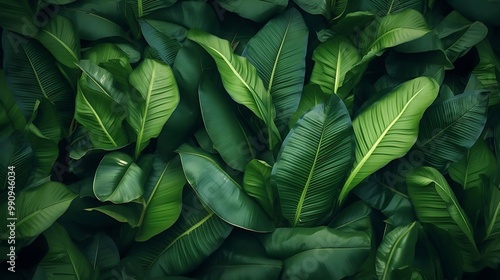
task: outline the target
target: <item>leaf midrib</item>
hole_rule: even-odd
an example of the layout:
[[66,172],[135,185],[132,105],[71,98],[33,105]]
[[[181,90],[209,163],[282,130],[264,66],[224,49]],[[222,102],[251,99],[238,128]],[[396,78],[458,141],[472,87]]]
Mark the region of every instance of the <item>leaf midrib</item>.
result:
[[288,35],[288,31],[291,24],[291,19],[289,18],[283,37],[281,41],[280,46],[276,55],[272,70],[268,87],[268,94],[271,95],[273,85],[275,74],[280,56],[286,39]]
[[415,222],[399,236],[394,244],[391,249],[388,257],[387,264],[384,269],[384,272],[382,276],[382,279],[387,279],[387,275],[389,271],[390,264],[392,263],[394,254],[395,254],[395,250],[394,249],[398,247],[399,243],[406,237],[408,233],[412,230],[416,223]]
[[48,211],[53,208],[55,208],[61,205],[62,204],[66,203],[69,201],[73,200],[76,196],[76,195],[73,197],[69,198],[69,197],[64,200],[59,200],[55,203],[50,204],[47,206],[41,209],[39,209],[33,212],[26,216],[22,219],[17,222],[16,225],[17,227],[21,227],[21,225],[28,221],[33,217],[38,215],[39,213]]
[[65,50],[71,55],[74,60],[74,61],[78,61],[78,57],[77,57],[76,53],[74,53],[72,49],[68,47],[66,43],[61,40],[56,36],[52,33],[44,29],[40,29],[42,30],[40,31],[45,33],[52,38],[61,45],[62,45]]
[[97,121],[102,130],[111,142],[112,145],[116,147],[117,146],[118,146],[117,144],[108,132],[102,121],[100,117],[94,109],[93,107],[88,100],[83,92],[83,90],[81,90],[81,93],[82,97],[87,104],[89,109],[92,111],[93,115]]

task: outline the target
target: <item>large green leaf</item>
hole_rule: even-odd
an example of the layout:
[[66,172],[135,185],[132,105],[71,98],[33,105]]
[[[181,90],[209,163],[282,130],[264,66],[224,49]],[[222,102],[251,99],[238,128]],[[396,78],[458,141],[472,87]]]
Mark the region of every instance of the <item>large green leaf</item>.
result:
[[248,59],[256,68],[266,87],[268,92],[272,97],[274,105],[276,109],[276,124],[281,132],[286,132],[288,124],[291,114],[295,112],[299,103],[301,92],[304,84],[305,70],[305,58],[307,50],[308,34],[308,29],[304,22],[300,13],[294,9],[290,9],[279,16],[271,20],[248,42],[244,54]]
[[144,188],[144,197],[145,201],[140,224],[140,228],[135,239],[137,241],[145,241],[171,227],[179,217],[182,209],[182,191],[186,182],[179,157],[176,157],[165,163],[160,157],[155,156],[151,172]]
[[412,9],[421,12],[425,11],[425,3],[428,1],[416,0],[354,0],[355,7],[360,10],[370,11],[379,16],[383,16],[399,12],[405,10]]
[[246,165],[243,181],[243,190],[250,196],[254,198],[257,202],[264,210],[271,217],[275,217],[275,191],[271,183],[271,177],[272,167],[265,162],[260,160],[255,159],[250,162]]
[[254,143],[253,136],[249,127],[243,120],[235,105],[225,91],[220,80],[219,74],[215,71],[207,70],[203,76],[199,88],[199,96],[201,112],[207,132],[213,142],[213,146],[220,154],[225,162],[231,167],[240,171],[244,171],[246,164],[250,162],[256,155],[256,151]]
[[400,270],[412,264],[415,252],[415,247],[417,240],[418,231],[416,222],[405,226],[398,226],[386,234],[378,248],[376,260],[376,268],[378,279],[400,279],[401,275],[398,270]]
[[156,10],[163,8],[168,7],[174,4],[177,0],[125,0],[129,3],[133,10],[136,17],[142,17]]
[[60,141],[62,137],[62,132],[60,120],[57,117],[57,110],[53,104],[46,98],[41,98],[35,105],[34,111],[32,115],[31,120],[29,120],[29,124],[32,124],[37,127],[44,136],[56,143]]
[[232,227],[223,221],[213,212],[207,208],[197,198],[193,192],[188,189],[183,193],[183,209],[179,219],[171,228],[145,242],[135,244],[128,252],[125,256],[135,259],[146,271],[148,277],[157,277],[169,275],[179,275],[187,273],[195,268],[219,247],[232,230]]
[[339,201],[343,201],[349,192],[364,179],[391,161],[406,154],[416,141],[418,133],[418,126],[424,112],[438,95],[438,85],[432,78],[420,77],[402,84],[369,106],[353,120],[353,126],[356,138],[356,159],[353,167],[339,197]]
[[26,137],[30,143],[34,154],[34,160],[32,163],[32,170],[33,172],[30,178],[30,183],[36,183],[43,179],[47,178],[55,168],[54,167],[55,162],[59,155],[59,151],[58,144],[41,133],[41,132],[37,127],[31,124],[26,127],[25,133]]
[[477,92],[461,94],[436,104],[432,105],[424,115],[420,124],[420,131],[416,145],[416,149],[422,153],[424,159],[427,164],[440,170],[446,170],[451,163],[459,161],[469,148],[476,142],[484,128],[486,121],[486,111],[488,107],[488,94],[484,92],[478,91]]
[[108,43],[103,43],[94,46],[89,49],[82,54],[82,59],[89,60],[95,64],[100,66],[104,63],[108,62],[111,60],[118,60],[124,63],[125,65],[129,63],[129,59],[126,53],[120,48],[116,44]]
[[314,50],[313,59],[315,62],[311,77],[311,82],[320,85],[323,92],[329,94],[333,93],[339,95],[342,99],[346,99],[352,88],[354,86],[353,81],[354,76],[352,71],[362,59],[356,47],[350,42],[348,38],[342,36],[338,36],[321,44]]
[[349,1],[345,0],[339,0],[341,1],[333,0],[293,0],[299,7],[305,11],[310,14],[317,15],[322,14],[326,19],[332,20],[342,16],[346,9],[346,7]]
[[[117,103],[121,105],[124,105],[128,99],[126,93],[119,89],[112,73],[101,67],[97,66],[98,63],[102,65],[104,62],[99,60],[108,52],[103,51],[103,56],[99,57],[99,58],[91,54],[87,55],[95,61],[93,63],[89,60],[81,60],[76,66],[81,70],[82,74],[80,85],[85,87],[87,86],[91,89],[98,92],[103,95],[112,99]],[[125,110],[120,106],[115,106],[117,107],[112,110],[121,111]],[[104,48],[98,48],[101,50]]]
[[292,115],[290,119],[289,125],[290,129],[294,126],[297,121],[308,111],[317,105],[324,102],[328,99],[329,95],[323,93],[320,86],[312,83],[310,83],[304,87],[302,92],[301,97],[298,108]]
[[366,233],[360,232],[345,232],[324,227],[318,227],[316,228],[278,228],[272,233],[261,236],[260,238],[267,252],[268,256],[283,260],[283,266],[282,277],[287,279],[291,278],[306,279],[341,279],[345,277],[354,275],[368,256],[370,249],[370,238]]
[[[20,239],[24,238],[35,237],[50,227],[58,218],[64,214],[73,200],[77,195],[72,192],[63,184],[55,182],[47,182],[35,188],[23,191],[18,193],[15,202],[14,210],[8,209],[6,200],[2,205],[3,210],[1,217],[1,223],[4,228],[15,219],[15,224],[16,238]],[[5,240],[8,236],[8,231],[3,231],[1,238]]]
[[187,30],[181,26],[172,23],[149,19],[142,19],[139,21],[143,36],[151,47],[158,52],[158,54],[165,63],[172,65],[181,46],[179,41],[184,38],[185,38]]
[[9,186],[8,175],[8,166],[14,166],[16,175],[16,181],[18,191],[24,186],[26,186],[32,170],[33,154],[32,148],[22,133],[18,132],[14,132],[7,137],[0,140],[0,147],[2,147],[2,153],[0,157],[0,168],[6,172],[0,173],[0,190],[4,190]]
[[464,55],[476,44],[483,40],[486,36],[488,32],[488,28],[482,23],[477,21],[473,23],[456,11],[453,11],[445,17],[435,28],[439,37],[442,41],[448,58],[453,62]]
[[358,45],[362,50],[364,54],[363,61],[368,61],[377,55],[381,55],[386,49],[420,38],[430,31],[424,18],[420,13],[412,9],[408,9],[400,12],[388,15],[378,20],[374,21],[371,25],[364,29],[358,41]]
[[138,158],[141,152],[148,144],[151,138],[158,137],[164,125],[175,109],[179,102],[179,93],[177,85],[171,69],[168,65],[151,59],[146,59],[129,76],[130,82],[139,92],[134,92],[129,102],[129,110],[130,114],[127,116],[127,120],[137,136],[135,153],[135,157]]
[[500,83],[497,81],[500,81],[500,60],[498,56],[494,51],[491,45],[488,40],[484,40],[474,46],[477,49],[479,57],[479,62],[472,72],[482,85],[484,89],[491,91],[491,94],[489,104],[490,106],[500,104]]
[[328,227],[338,230],[346,232],[364,232],[371,236],[372,236],[372,229],[371,220],[372,208],[365,203],[361,201],[356,201],[345,208],[339,213],[335,217],[328,225]]
[[274,223],[270,218],[256,202],[242,190],[241,186],[227,173],[214,157],[199,149],[193,148],[186,143],[178,149],[181,159],[185,175],[188,181],[202,201],[208,205],[215,213],[225,221],[235,226],[258,232],[271,232],[274,228]]
[[193,29],[188,32],[188,38],[200,44],[214,59],[221,75],[224,86],[230,95],[236,102],[245,106],[264,122],[268,128],[267,135],[270,148],[274,147],[280,139],[279,133],[274,121],[276,114],[271,95],[267,91],[262,80],[258,75],[256,68],[245,58],[234,54],[229,42],[212,35],[199,30]]
[[483,197],[486,201],[483,207],[484,212],[485,228],[485,236],[482,240],[491,239],[500,239],[500,190],[499,186],[494,184],[491,180],[482,176],[481,177],[483,192]]
[[479,254],[478,250],[475,243],[473,229],[468,218],[445,179],[437,170],[431,167],[419,167],[407,177],[408,192],[416,213],[417,218],[420,222],[432,224],[435,226],[448,232],[459,247],[463,258],[465,271],[475,271],[474,262]]
[[3,92],[0,96],[0,139],[10,136],[15,130],[22,131],[26,124],[26,120],[15,101],[12,93],[8,87],[7,81],[4,74],[4,70],[0,70],[0,92]]
[[300,119],[288,135],[283,144],[272,172],[273,180],[277,186],[282,213],[292,226],[310,226],[319,225],[327,219],[329,214],[333,211],[341,183],[352,164],[354,153],[354,137],[349,113],[339,97],[332,95],[330,99],[324,104],[317,105]]
[[492,179],[497,175],[498,169],[496,159],[493,153],[489,148],[486,142],[483,138],[479,138],[476,142],[459,161],[450,165],[449,172],[450,177],[456,182],[461,184],[464,189],[479,187],[481,185],[480,176],[484,174],[489,178]]
[[46,26],[42,28],[35,38],[37,40],[57,59],[57,61],[70,68],[76,68],[75,63],[80,60],[80,43],[78,35],[75,31],[73,24],[68,18],[57,15],[55,17],[51,18]]
[[235,12],[242,17],[250,19],[254,21],[261,22],[265,21],[271,17],[275,14],[280,12],[284,10],[288,4],[288,0],[220,0],[219,3],[223,8],[231,12]]
[[200,271],[197,275],[197,279],[225,279],[229,280],[244,279],[252,279],[256,280],[267,279],[278,279],[282,268],[282,261],[267,257],[264,249],[255,237],[244,233],[234,232],[224,243],[211,257],[208,261],[201,266]]
[[37,100],[39,100],[44,97],[51,101],[56,107],[58,111],[58,115],[66,131],[72,119],[74,107],[74,94],[69,84],[58,70],[54,57],[40,44],[32,39],[24,39],[12,45],[7,38],[12,33],[3,32],[2,47],[5,57],[3,65],[5,72],[5,76],[19,107],[23,113],[26,119],[30,119],[32,113]]
[[99,212],[121,223],[127,223],[131,228],[135,228],[139,226],[140,222],[139,222],[141,215],[141,205],[137,203],[130,203],[126,204],[108,204],[100,206],[85,208],[84,210],[89,212],[94,211]]
[[64,227],[58,224],[55,224],[43,233],[48,245],[49,250],[42,260],[39,265],[50,279],[74,279],[81,280],[93,278],[94,270],[84,255],[71,239]]
[[147,156],[142,157],[136,164],[133,158],[126,154],[121,152],[113,152],[105,155],[97,168],[94,178],[93,189],[95,196],[101,201],[109,201],[116,204],[129,202],[142,196],[143,192],[143,185],[147,178],[152,162],[152,158]]
[[112,277],[111,269],[119,263],[120,259],[119,252],[117,247],[113,240],[107,235],[101,232],[95,234],[82,250],[85,256],[89,262],[91,266],[94,271],[98,272],[99,278],[97,279],[104,279]]
[[121,124],[125,118],[124,110],[120,102],[123,102],[124,95],[114,87],[111,74],[107,71],[88,62],[83,61],[79,63],[83,73],[78,83],[77,88],[75,119],[89,131],[90,138],[94,147],[102,149],[114,149],[122,147],[129,143],[127,135]]

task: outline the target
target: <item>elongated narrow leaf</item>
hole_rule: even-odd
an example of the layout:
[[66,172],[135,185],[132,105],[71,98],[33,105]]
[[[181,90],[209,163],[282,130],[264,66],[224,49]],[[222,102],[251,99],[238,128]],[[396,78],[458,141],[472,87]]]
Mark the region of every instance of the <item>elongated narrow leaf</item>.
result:
[[327,41],[321,44],[314,50],[313,59],[315,62],[312,74],[311,75],[311,82],[320,85],[323,92],[330,94],[334,93],[345,99],[354,85],[351,79],[355,76],[351,72],[361,60],[361,56],[356,48],[349,40],[348,38],[342,36],[338,36],[333,39]]
[[282,268],[282,261],[267,257],[265,250],[255,237],[248,234],[242,234],[238,232],[234,232],[224,243],[211,257],[208,261],[201,266],[200,271],[197,275],[197,279],[225,279],[229,280],[244,279],[252,279],[256,280],[265,279],[278,279]]
[[229,234],[233,228],[223,221],[213,212],[205,207],[197,198],[192,190],[187,189],[183,195],[183,209],[179,219],[171,228],[145,242],[135,244],[128,252],[126,256],[136,259],[138,262],[146,271],[147,276],[152,277],[157,277],[171,275],[180,275],[190,272],[218,248]]
[[202,201],[208,205],[215,213],[225,221],[235,226],[258,232],[271,232],[274,228],[274,223],[270,218],[254,200],[243,191],[241,186],[232,178],[225,171],[212,156],[199,149],[197,149],[185,144],[178,149],[187,180]]
[[488,107],[488,94],[484,92],[478,91],[477,92],[458,95],[438,104],[432,105],[423,117],[420,126],[420,131],[416,148],[423,153],[425,161],[427,164],[440,170],[446,170],[451,163],[459,161],[467,151],[476,141],[479,137],[483,129],[486,122],[486,111]]
[[473,230],[468,218],[445,179],[437,170],[431,167],[420,167],[407,177],[408,192],[416,213],[417,219],[423,223],[429,223],[448,232],[459,247],[463,258],[465,271],[474,271],[474,262],[477,258],[479,253],[475,243]]
[[276,115],[276,111],[272,101],[272,97],[267,91],[261,79],[258,75],[256,68],[245,58],[234,54],[229,42],[202,31],[193,29],[188,32],[188,38],[200,44],[214,59],[221,75],[224,86],[230,95],[236,102],[245,106],[264,122],[268,128],[268,143],[271,149],[280,140],[280,136],[274,121]]
[[168,65],[149,59],[142,62],[130,75],[129,79],[131,84],[138,90],[139,94],[135,94],[134,100],[130,100],[129,107],[130,114],[127,116],[127,120],[134,130],[137,136],[135,154],[136,159],[152,138],[158,137],[164,125],[179,103],[179,93],[177,85],[171,69]]
[[51,18],[46,26],[42,28],[35,38],[37,40],[57,59],[57,61],[70,68],[76,68],[75,63],[80,60],[80,44],[78,35],[75,31],[73,23],[68,18],[57,15],[55,17]]
[[140,229],[135,239],[137,241],[145,241],[171,227],[179,217],[182,209],[182,191],[186,182],[179,157],[176,157],[165,163],[160,157],[155,157],[151,172],[144,188],[144,197],[145,201]]
[[450,177],[456,182],[462,185],[464,189],[479,187],[481,185],[480,176],[484,175],[491,179],[493,179],[498,171],[497,163],[494,155],[483,138],[479,138],[476,142],[457,163],[450,165],[449,172]]
[[243,189],[249,196],[253,197],[270,217],[275,217],[275,199],[274,190],[271,184],[271,177],[272,167],[265,162],[260,160],[255,159],[250,162],[246,165],[243,181]]
[[353,126],[356,138],[356,159],[353,167],[339,197],[339,201],[343,200],[352,189],[364,179],[394,159],[403,156],[413,146],[417,139],[419,122],[424,112],[438,95],[438,85],[433,79],[422,77],[404,83],[372,104],[353,120]]
[[283,215],[292,226],[312,226],[321,224],[334,209],[336,199],[339,192],[341,183],[352,164],[354,155],[353,131],[349,114],[345,106],[339,97],[332,95],[328,101],[315,107],[301,118],[290,132],[284,142],[272,172],[273,179],[277,186],[279,194],[279,199]]
[[94,177],[93,188],[95,196],[101,201],[109,201],[117,204],[122,203],[126,203],[138,198],[143,194],[143,188],[142,188],[149,170],[147,167],[148,163],[145,161],[152,161],[152,159],[148,157],[143,157],[144,163],[140,162],[136,163],[133,160],[129,155],[121,152],[114,152],[105,155],[101,162],[99,164]]
[[40,267],[44,270],[47,275],[55,279],[92,279],[94,271],[92,267],[79,248],[75,245],[64,227],[56,223],[46,231],[44,233],[49,249],[47,253],[40,263]]
[[415,252],[415,247],[417,240],[418,232],[416,222],[405,226],[400,226],[395,228],[385,235],[377,251],[376,268],[378,279],[400,279],[401,275],[398,270],[400,270],[412,264]]
[[373,32],[373,26],[368,26],[362,34],[358,43],[359,47],[364,51],[363,61],[367,61],[371,59],[376,55],[380,55],[388,48],[396,46],[422,37],[430,31],[422,14],[412,9],[408,9],[400,12],[388,15],[379,20],[372,23],[375,27],[376,32]]
[[[5,211],[2,211],[1,220],[4,228],[15,219],[16,238],[20,239],[24,238],[35,237],[50,227],[58,218],[64,214],[76,195],[72,192],[63,184],[55,182],[49,182],[32,189],[19,192],[15,200],[16,204],[15,210],[11,210],[7,211],[7,201],[1,205]],[[8,235],[8,231],[3,231],[1,239],[6,239]]]
[[284,10],[288,4],[288,0],[220,0],[219,2],[222,7],[227,10],[236,13],[242,17],[250,19],[254,21],[262,22],[268,19],[275,14],[280,12]]
[[8,84],[18,104],[26,119],[30,119],[32,113],[37,100],[39,100],[44,97],[51,101],[58,110],[58,116],[63,124],[67,131],[73,115],[74,107],[74,94],[70,86],[63,76],[58,70],[55,59],[41,44],[32,39],[19,38],[14,45],[9,41],[8,36],[18,36],[8,32],[3,32],[2,47],[5,57],[3,66]]
[[238,113],[237,109],[225,91],[217,72],[210,71],[206,71],[200,82],[199,91],[200,106],[203,119],[207,132],[213,142],[213,146],[221,155],[224,161],[231,167],[240,171],[244,171],[245,167],[256,155],[256,151],[254,143],[252,139],[251,131],[247,124],[242,120],[242,116]]
[[86,244],[82,251],[85,256],[89,262],[93,270],[99,273],[99,279],[104,279],[112,276],[111,269],[119,264],[120,258],[118,249],[114,241],[107,235],[101,232],[100,232],[94,236],[93,236],[90,242]]
[[276,110],[276,124],[281,132],[286,132],[289,120],[292,113],[296,111],[300,98],[300,94],[304,85],[305,69],[305,58],[307,50],[308,30],[304,22],[300,13],[294,9],[290,9],[279,16],[269,21],[248,43],[244,54],[248,59],[256,68],[266,87],[268,92],[272,97]]
[[158,54],[165,63],[172,65],[181,46],[179,41],[185,38],[187,30],[181,26],[175,24],[149,19],[142,19],[140,22],[141,30],[144,37],[151,47],[158,52]]
[[4,70],[0,70],[0,92],[3,92],[0,96],[0,139],[10,136],[15,130],[23,130],[26,124],[26,120],[19,108],[10,89],[8,87],[7,81],[4,74]]
[[[366,233],[360,232],[344,232],[324,227],[318,227],[314,228],[278,228],[272,233],[264,235],[260,237],[262,243],[267,253],[270,257],[284,260],[282,275],[287,278],[312,279],[341,279],[345,277],[354,275],[368,256],[370,251],[370,238]],[[306,263],[308,263],[308,270],[299,269]]]

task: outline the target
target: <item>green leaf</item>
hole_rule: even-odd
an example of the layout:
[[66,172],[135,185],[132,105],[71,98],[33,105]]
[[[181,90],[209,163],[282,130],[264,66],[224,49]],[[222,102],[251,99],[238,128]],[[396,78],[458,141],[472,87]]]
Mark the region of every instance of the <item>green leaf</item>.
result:
[[57,110],[53,104],[46,98],[41,98],[35,105],[34,111],[30,120],[29,123],[37,127],[44,136],[56,143],[60,141],[62,137],[62,129],[61,124],[57,116]]
[[149,171],[148,164],[151,164],[152,159],[149,157],[142,157],[140,161],[135,163],[132,157],[122,152],[114,152],[106,154],[98,166],[94,177],[93,188],[96,198],[103,202],[108,201],[112,202],[116,204],[125,203],[132,201],[142,196],[143,192],[143,185]]
[[131,84],[140,92],[130,99],[128,108],[130,113],[127,117],[128,122],[134,130],[137,136],[135,153],[135,157],[138,158],[141,152],[148,144],[151,138],[156,138],[160,133],[164,125],[179,103],[179,93],[176,82],[171,69],[168,65],[150,59],[146,59],[130,74],[129,79]]
[[[324,227],[319,227],[315,228],[278,228],[272,233],[261,236],[260,239],[266,250],[268,256],[283,260],[283,266],[282,277],[286,278],[311,279],[341,279],[345,277],[354,275],[368,256],[370,251],[370,238],[366,233],[360,232],[345,232]],[[308,264],[306,269],[303,265]]]
[[443,83],[445,76],[445,68],[446,66],[443,61],[439,61],[442,53],[435,51],[427,52],[406,54],[397,52],[391,52],[386,60],[386,68],[389,75],[393,78],[403,80],[407,80],[422,76],[424,76],[435,79],[439,85]]
[[128,204],[123,204],[119,205],[111,204],[94,207],[83,209],[86,211],[96,211],[106,215],[115,220],[122,223],[127,223],[131,228],[135,228],[139,226],[140,222],[141,210],[140,204],[134,203],[130,203]]
[[417,218],[420,222],[432,224],[437,227],[448,232],[456,243],[460,250],[463,258],[465,271],[475,271],[474,262],[479,253],[475,243],[473,229],[468,218],[445,179],[437,170],[431,167],[419,167],[406,178],[410,198],[414,207]]
[[492,46],[488,40],[484,40],[475,45],[478,52],[479,58],[479,62],[472,72],[475,77],[479,80],[484,89],[491,91],[491,94],[489,104],[490,106],[500,104],[500,83],[497,81],[500,81],[500,61],[499,57],[495,53]]
[[54,279],[92,279],[94,271],[92,267],[83,254],[73,242],[64,227],[58,224],[55,224],[43,233],[48,245],[49,250],[40,263],[40,267],[43,269],[48,277]]
[[147,276],[152,277],[157,277],[169,275],[179,275],[187,273],[195,268],[219,247],[232,230],[232,227],[223,221],[213,212],[206,208],[197,198],[193,191],[187,189],[183,195],[183,209],[179,219],[171,228],[145,242],[137,243],[127,252],[126,257],[130,257],[136,260],[146,271]]
[[412,264],[415,252],[415,246],[417,241],[418,231],[416,226],[416,222],[405,226],[398,226],[385,235],[377,251],[376,264],[376,268],[378,279],[400,279],[399,270],[411,265]]
[[427,165],[434,167],[440,170],[446,170],[451,163],[458,162],[479,137],[486,123],[486,111],[488,107],[488,94],[481,91],[475,91],[477,92],[461,94],[446,100],[440,103],[434,104],[428,109],[421,120],[419,134],[416,149],[421,152]]
[[207,132],[213,142],[213,146],[220,154],[223,159],[230,167],[240,171],[244,171],[246,164],[250,162],[256,155],[256,151],[254,144],[253,136],[249,127],[243,120],[235,105],[229,97],[224,89],[217,72],[213,71],[207,70],[202,77],[199,88],[199,96],[201,112]]
[[74,112],[74,94],[69,84],[58,70],[55,59],[42,45],[32,39],[26,39],[22,38],[15,44],[11,44],[7,38],[10,36],[18,36],[12,33],[3,32],[2,47],[5,57],[3,66],[8,84],[18,104],[26,119],[30,119],[36,102],[44,97],[51,101],[58,110],[58,116],[66,131],[71,122]]
[[294,126],[301,117],[308,111],[317,105],[324,102],[328,99],[329,95],[323,93],[320,86],[312,83],[310,83],[304,87],[299,104],[298,108],[292,115],[290,119],[289,126],[290,130]]
[[151,172],[144,188],[144,197],[145,201],[141,219],[140,228],[135,240],[141,242],[146,241],[172,226],[179,217],[182,209],[182,191],[186,182],[179,157],[176,157],[165,163],[160,157],[155,156]]
[[58,143],[57,143],[43,135],[39,129],[32,124],[31,124],[26,127],[25,133],[26,137],[30,143],[34,154],[34,162],[32,162],[32,171],[33,169],[32,177],[30,177],[30,182],[35,183],[49,176],[54,169],[54,164],[59,155]]
[[412,9],[421,12],[425,11],[425,1],[417,0],[363,0],[359,1],[355,1],[356,9],[368,11],[372,12],[379,16],[383,16],[395,13],[406,10]]
[[66,66],[72,68],[76,68],[75,63],[80,60],[80,42],[78,36],[75,32],[75,29],[72,22],[68,18],[57,15],[50,19],[47,25],[43,27],[35,37],[46,49],[50,51],[53,56],[57,59],[57,61]]
[[206,263],[202,264],[200,270],[197,274],[197,279],[225,279],[229,280],[238,279],[252,279],[256,280],[265,279],[278,279],[282,268],[282,261],[267,257],[264,249],[257,239],[249,234],[234,232],[224,243],[211,257]]
[[290,9],[279,16],[272,19],[249,41],[243,54],[256,68],[258,73],[267,89],[268,94],[272,96],[273,102],[276,109],[276,124],[282,133],[282,135],[286,134],[288,124],[291,114],[295,112],[299,103],[300,97],[304,84],[308,35],[308,30],[300,13],[294,9]]
[[479,138],[476,142],[459,161],[450,165],[449,172],[450,177],[456,182],[462,185],[463,189],[475,188],[481,186],[480,177],[483,174],[492,180],[497,175],[498,169],[496,159],[493,153],[489,148],[486,142],[483,138]]
[[0,173],[0,190],[5,190],[9,186],[8,177],[8,167],[13,166],[15,167],[17,190],[19,191],[28,181],[31,171],[32,173],[33,153],[32,147],[21,132],[14,132],[6,138],[0,139],[0,147],[2,147],[2,154],[0,157],[0,166],[1,170],[5,170],[5,172]]
[[412,9],[408,9],[400,12],[388,15],[379,20],[375,21],[371,25],[364,29],[358,42],[358,46],[363,50],[364,56],[362,61],[368,61],[376,56],[380,55],[387,49],[422,37],[430,31],[424,18],[420,13]]
[[94,271],[99,272],[99,279],[105,279],[105,277],[111,277],[111,269],[119,264],[120,258],[118,249],[116,245],[112,239],[104,233],[100,232],[95,235],[92,238],[82,249],[83,253],[89,262],[91,267]]
[[418,126],[424,112],[438,95],[438,85],[432,78],[420,77],[402,84],[368,107],[354,119],[353,126],[356,139],[356,159],[353,167],[339,197],[340,202],[344,200],[349,192],[364,179],[391,161],[406,154],[416,141],[418,133]]
[[159,9],[168,7],[174,4],[177,0],[126,0],[128,4],[129,3],[133,10],[136,17],[142,17],[154,11]]
[[275,199],[274,190],[271,184],[270,178],[271,178],[272,167],[264,161],[255,159],[254,159],[246,165],[245,170],[243,181],[243,190],[250,196],[255,199],[265,212],[271,217],[275,217]]
[[8,87],[7,81],[4,74],[4,70],[0,70],[0,92],[3,92],[0,96],[0,139],[10,136],[15,130],[22,131],[26,125],[26,120],[19,108],[10,89]]
[[487,180],[489,179],[482,177],[483,198],[487,201],[484,205],[483,210],[484,208],[485,232],[485,236],[483,240],[492,239],[499,239],[500,235],[500,189],[498,185],[494,185],[491,180]]
[[267,20],[275,14],[279,13],[284,10],[287,6],[289,0],[220,0],[219,3],[221,7],[231,12],[237,13],[239,15],[244,18],[247,18],[257,22],[263,22]]
[[344,36],[338,36],[321,44],[314,50],[313,59],[315,62],[311,77],[311,82],[320,85],[324,93],[331,94],[333,93],[339,95],[343,100],[346,99],[352,88],[355,76],[352,71],[357,65],[361,61],[361,57],[356,47]]
[[371,218],[372,209],[365,203],[361,201],[356,201],[345,208],[339,213],[335,217],[328,225],[328,227],[345,232],[364,232],[371,236],[372,236],[372,231]]
[[274,228],[274,223],[270,218],[256,202],[242,190],[241,186],[222,168],[212,156],[199,149],[194,148],[185,143],[178,150],[187,180],[202,201],[208,205],[221,219],[235,226],[245,229],[258,232],[271,232]]
[[129,59],[126,53],[120,48],[116,44],[108,43],[103,43],[94,46],[88,50],[83,53],[82,59],[89,60],[98,66],[102,66],[102,63],[108,62],[112,60],[118,60],[124,63],[124,65],[129,65]]
[[[0,22],[0,27],[7,30],[15,32],[24,36],[34,37],[39,30],[38,26],[33,23],[33,19],[35,12],[32,8],[29,0],[12,1],[10,0],[0,0],[0,4],[2,8],[0,12],[0,18],[2,19]],[[10,40],[14,39],[14,37],[9,37]]]
[[280,139],[279,133],[274,121],[276,115],[276,111],[272,101],[272,97],[267,91],[261,79],[258,75],[256,68],[245,58],[234,54],[229,42],[212,35],[199,30],[193,29],[188,32],[188,38],[200,44],[214,59],[221,75],[224,86],[230,95],[236,102],[245,106],[264,122],[268,128],[268,143],[270,148],[274,147]]
[[317,105],[303,116],[289,133],[282,146],[272,173],[273,180],[277,186],[282,213],[292,226],[312,226],[322,224],[333,211],[341,183],[352,164],[354,155],[354,137],[349,113],[339,97],[332,95],[330,99],[324,104]]
[[475,45],[484,39],[488,32],[488,28],[482,23],[478,21],[474,22],[469,21],[468,19],[461,15],[457,11],[453,11],[445,17],[435,28],[439,37],[443,42],[446,53],[449,59],[453,62],[464,55]]
[[184,27],[171,23],[149,19],[142,19],[139,21],[143,36],[151,47],[158,52],[158,54],[165,63],[172,65],[179,50],[181,48],[180,41],[184,39],[187,31]]
[[331,11],[336,1],[326,0],[294,0],[294,1],[301,9],[310,14],[317,15],[323,15],[325,18],[330,19],[331,15]]
[[111,75],[108,71],[96,66],[89,62],[81,61],[79,65],[83,72],[77,86],[75,119],[87,129],[94,148],[107,149],[114,149],[122,147],[129,143],[128,138],[122,126],[125,115],[124,109],[120,102],[124,102],[124,93],[119,91],[113,84],[113,80]]
[[[17,219],[15,222],[16,238],[19,239],[35,237],[43,232],[51,226],[58,218],[64,214],[73,200],[77,195],[72,192],[63,184],[56,182],[47,182],[35,188],[19,192],[15,200],[16,203],[14,212]],[[13,223],[8,218],[14,217],[7,210],[7,201],[1,205],[4,210],[2,212],[1,223],[5,229],[9,223]],[[8,236],[8,232],[4,230],[1,238],[5,240]]]

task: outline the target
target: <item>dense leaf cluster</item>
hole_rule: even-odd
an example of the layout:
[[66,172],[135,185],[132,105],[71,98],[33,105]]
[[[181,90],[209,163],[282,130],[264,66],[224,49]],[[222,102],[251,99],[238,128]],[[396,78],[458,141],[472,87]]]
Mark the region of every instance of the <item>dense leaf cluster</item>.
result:
[[499,279],[500,241],[500,1],[496,0],[229,0],[207,1],[155,0],[0,0],[1,59],[0,80],[0,253],[2,279],[452,279]]

